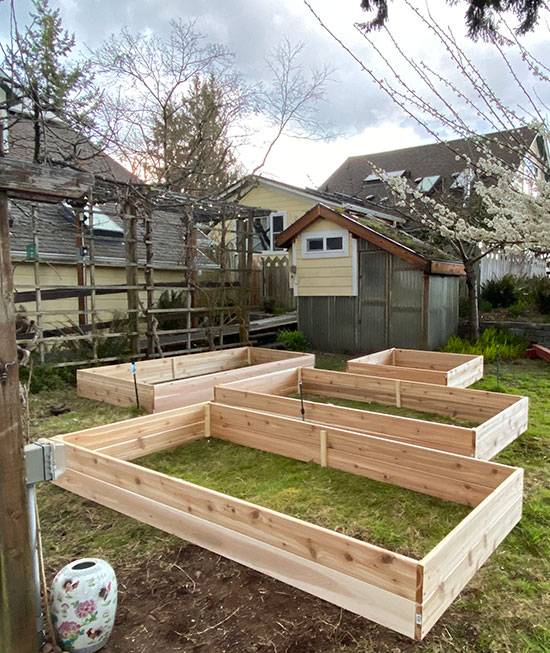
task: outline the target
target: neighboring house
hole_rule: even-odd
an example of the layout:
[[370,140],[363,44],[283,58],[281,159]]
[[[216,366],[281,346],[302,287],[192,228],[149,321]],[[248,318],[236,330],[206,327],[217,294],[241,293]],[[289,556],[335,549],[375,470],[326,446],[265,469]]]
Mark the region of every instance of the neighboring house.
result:
[[[349,157],[320,187],[320,192],[333,193],[345,193],[374,204],[380,211],[391,210],[392,204],[391,192],[381,178],[378,170],[383,170],[386,174],[405,177],[422,192],[434,196],[443,193],[455,194],[458,199],[470,194],[474,175],[463,157],[468,157],[474,164],[483,154],[472,139],[457,139],[444,143],[436,143],[365,155]],[[547,144],[534,128],[523,127],[486,135],[484,141],[492,152],[520,174],[523,168],[531,166],[530,153],[543,159],[548,159]],[[490,259],[482,259],[480,267],[480,279],[485,280],[521,270],[536,275],[545,274],[545,261],[527,257],[521,265],[516,254],[512,257],[500,252]],[[530,187],[525,187],[526,192],[530,192]]]
[[[126,285],[125,256],[126,252],[122,222],[114,204],[95,205],[93,230],[89,229],[87,216],[82,233],[84,242],[80,242],[80,231],[74,210],[67,204],[36,204],[34,220],[31,202],[15,200],[10,202],[11,255],[14,266],[14,280],[17,306],[22,306],[28,313],[30,319],[35,319],[37,287],[41,289],[38,296],[44,316],[41,322],[41,328],[50,329],[79,323],[79,311],[90,307],[89,293],[84,292],[79,300],[75,295],[75,287],[91,285],[91,269],[89,263],[90,235],[94,237],[95,284],[100,287],[96,294],[97,322],[110,322],[115,314],[125,312],[127,308],[126,292],[114,293],[104,286]],[[103,178],[125,183],[138,180],[134,175],[105,153],[98,151],[93,144],[82,139],[56,119],[48,123],[48,148],[56,160],[70,155],[72,164]],[[184,265],[185,251],[185,229],[178,214],[156,210],[153,234],[153,247],[156,284],[182,283],[182,271],[175,268]],[[32,160],[33,148],[33,129],[31,121],[12,112],[1,124],[9,124],[9,130],[3,132],[6,155],[21,160]],[[138,220],[137,232],[138,284],[145,284],[144,272],[145,252],[143,222]],[[202,254],[193,262],[203,268],[213,267],[212,262]],[[199,246],[206,250],[211,241],[202,242],[200,232],[197,236]],[[145,305],[145,292],[140,294]]]
[[456,330],[458,323],[459,278],[464,274],[463,265],[432,246],[413,237],[379,219],[355,216],[337,211],[322,204],[316,204],[278,236],[276,245],[290,249],[292,269],[291,280],[298,304],[298,323],[312,347],[329,351],[368,352],[389,347],[435,348],[443,345]]
[[379,218],[393,224],[403,222],[403,218],[390,210],[381,210],[371,203],[349,194],[322,192],[316,189],[299,187],[258,175],[252,175],[245,177],[226,189],[220,197],[228,201],[237,201],[244,205],[271,210],[270,216],[255,219],[255,236],[254,251],[260,254],[285,254],[284,249],[276,244],[277,236],[290,226],[307,211],[320,202],[332,209],[354,214]]
[[[74,288],[79,285],[78,263],[82,264],[83,286],[91,286],[91,274],[88,237],[94,235],[95,284],[100,288],[96,294],[97,321],[110,322],[116,313],[124,313],[127,308],[126,292],[114,293],[104,286],[126,285],[125,248],[123,226],[113,203],[94,207],[92,231],[85,225],[83,247],[77,240],[76,216],[71,207],[65,204],[37,205],[34,234],[31,203],[17,200],[10,202],[11,234],[11,249],[17,305],[25,308],[32,319],[35,308],[36,287],[41,287],[42,308],[48,311],[42,322],[42,328],[52,328],[78,322],[78,301],[74,294]],[[177,215],[157,210],[153,238],[155,284],[182,282],[182,271],[175,268],[184,264],[185,229]],[[138,220],[138,283],[145,284],[144,272],[145,252],[143,224]],[[204,268],[213,264],[203,255],[198,263]],[[145,305],[145,291],[140,297]]]

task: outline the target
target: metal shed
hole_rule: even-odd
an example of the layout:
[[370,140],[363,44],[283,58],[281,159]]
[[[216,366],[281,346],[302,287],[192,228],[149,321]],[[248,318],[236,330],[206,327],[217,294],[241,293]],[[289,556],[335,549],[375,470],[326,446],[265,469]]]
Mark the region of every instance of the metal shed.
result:
[[[368,352],[391,347],[432,349],[443,345],[451,334],[455,333],[458,325],[459,278],[464,274],[463,266],[430,245],[394,228],[373,219],[359,218],[336,212],[319,203],[280,235],[277,244],[291,248],[292,266],[292,285],[297,296],[299,329],[303,331],[312,347],[335,352]],[[343,247],[342,259],[349,256],[349,267],[341,263],[335,268],[335,254],[319,262],[322,266],[313,271],[317,280],[327,278],[327,283],[316,284],[312,291],[312,281],[303,281],[305,268],[299,252],[306,251],[302,238],[321,240],[320,221],[340,229],[343,234],[349,233],[349,246]],[[350,274],[350,284],[337,294],[331,287],[330,277],[338,271],[339,276]]]

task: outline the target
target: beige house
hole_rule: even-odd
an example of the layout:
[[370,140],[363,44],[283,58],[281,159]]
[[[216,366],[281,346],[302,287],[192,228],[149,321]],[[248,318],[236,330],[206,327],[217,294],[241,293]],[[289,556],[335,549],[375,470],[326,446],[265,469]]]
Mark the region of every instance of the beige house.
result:
[[310,209],[321,202],[326,206],[336,211],[344,211],[361,216],[379,218],[390,224],[398,224],[404,220],[392,211],[381,211],[369,202],[344,194],[324,193],[312,188],[303,188],[257,175],[251,175],[240,180],[228,188],[221,194],[221,198],[230,201],[237,201],[243,205],[271,210],[271,215],[255,219],[255,252],[259,254],[284,254],[285,250],[276,244],[277,236],[295,222]]

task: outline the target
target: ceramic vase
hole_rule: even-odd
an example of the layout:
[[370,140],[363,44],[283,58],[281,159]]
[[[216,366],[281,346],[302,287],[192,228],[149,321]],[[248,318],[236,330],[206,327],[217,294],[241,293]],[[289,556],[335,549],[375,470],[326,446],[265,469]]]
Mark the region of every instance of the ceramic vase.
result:
[[107,643],[113,628],[117,603],[117,583],[114,571],[106,561],[94,558],[86,558],[72,562],[59,571],[55,577],[51,589],[51,612],[59,643],[64,650],[79,653],[95,653]]

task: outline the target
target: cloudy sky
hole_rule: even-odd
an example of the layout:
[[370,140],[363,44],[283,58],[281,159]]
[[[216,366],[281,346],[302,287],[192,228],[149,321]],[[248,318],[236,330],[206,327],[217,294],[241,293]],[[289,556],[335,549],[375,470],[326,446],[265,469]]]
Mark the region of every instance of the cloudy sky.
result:
[[[334,137],[329,140],[308,140],[285,137],[277,144],[264,169],[264,174],[298,185],[317,186],[349,156],[399,148],[434,140],[406,116],[379,91],[349,55],[323,31],[301,0],[50,0],[53,6],[60,6],[65,26],[74,33],[80,46],[97,47],[110,34],[127,25],[132,31],[167,32],[171,18],[196,19],[197,28],[211,40],[225,45],[234,52],[237,68],[249,82],[258,83],[267,79],[266,54],[285,37],[304,44],[304,65],[313,67],[328,63],[334,71],[327,90],[326,101],[318,105],[318,117]],[[482,43],[473,43],[464,37],[463,7],[442,6],[441,0],[428,0],[442,27],[450,26],[502,97],[511,104],[518,100],[517,86],[510,83],[503,66],[489,46]],[[437,46],[420,27],[400,0],[392,0],[390,27],[407,56],[416,61],[426,61],[447,78],[453,78],[454,72]],[[333,30],[368,64],[380,70],[370,46],[353,27],[354,22],[366,19],[358,0],[311,0],[311,4]],[[270,134],[265,125],[258,120],[256,137],[239,152],[245,168],[250,170],[261,160]],[[546,18],[535,33],[528,38],[529,48],[548,63],[548,23]],[[8,2],[0,2],[0,38],[6,37],[8,26]],[[30,3],[25,0],[14,0],[20,23],[24,25]],[[385,52],[390,52],[387,36],[379,35],[376,41]]]

